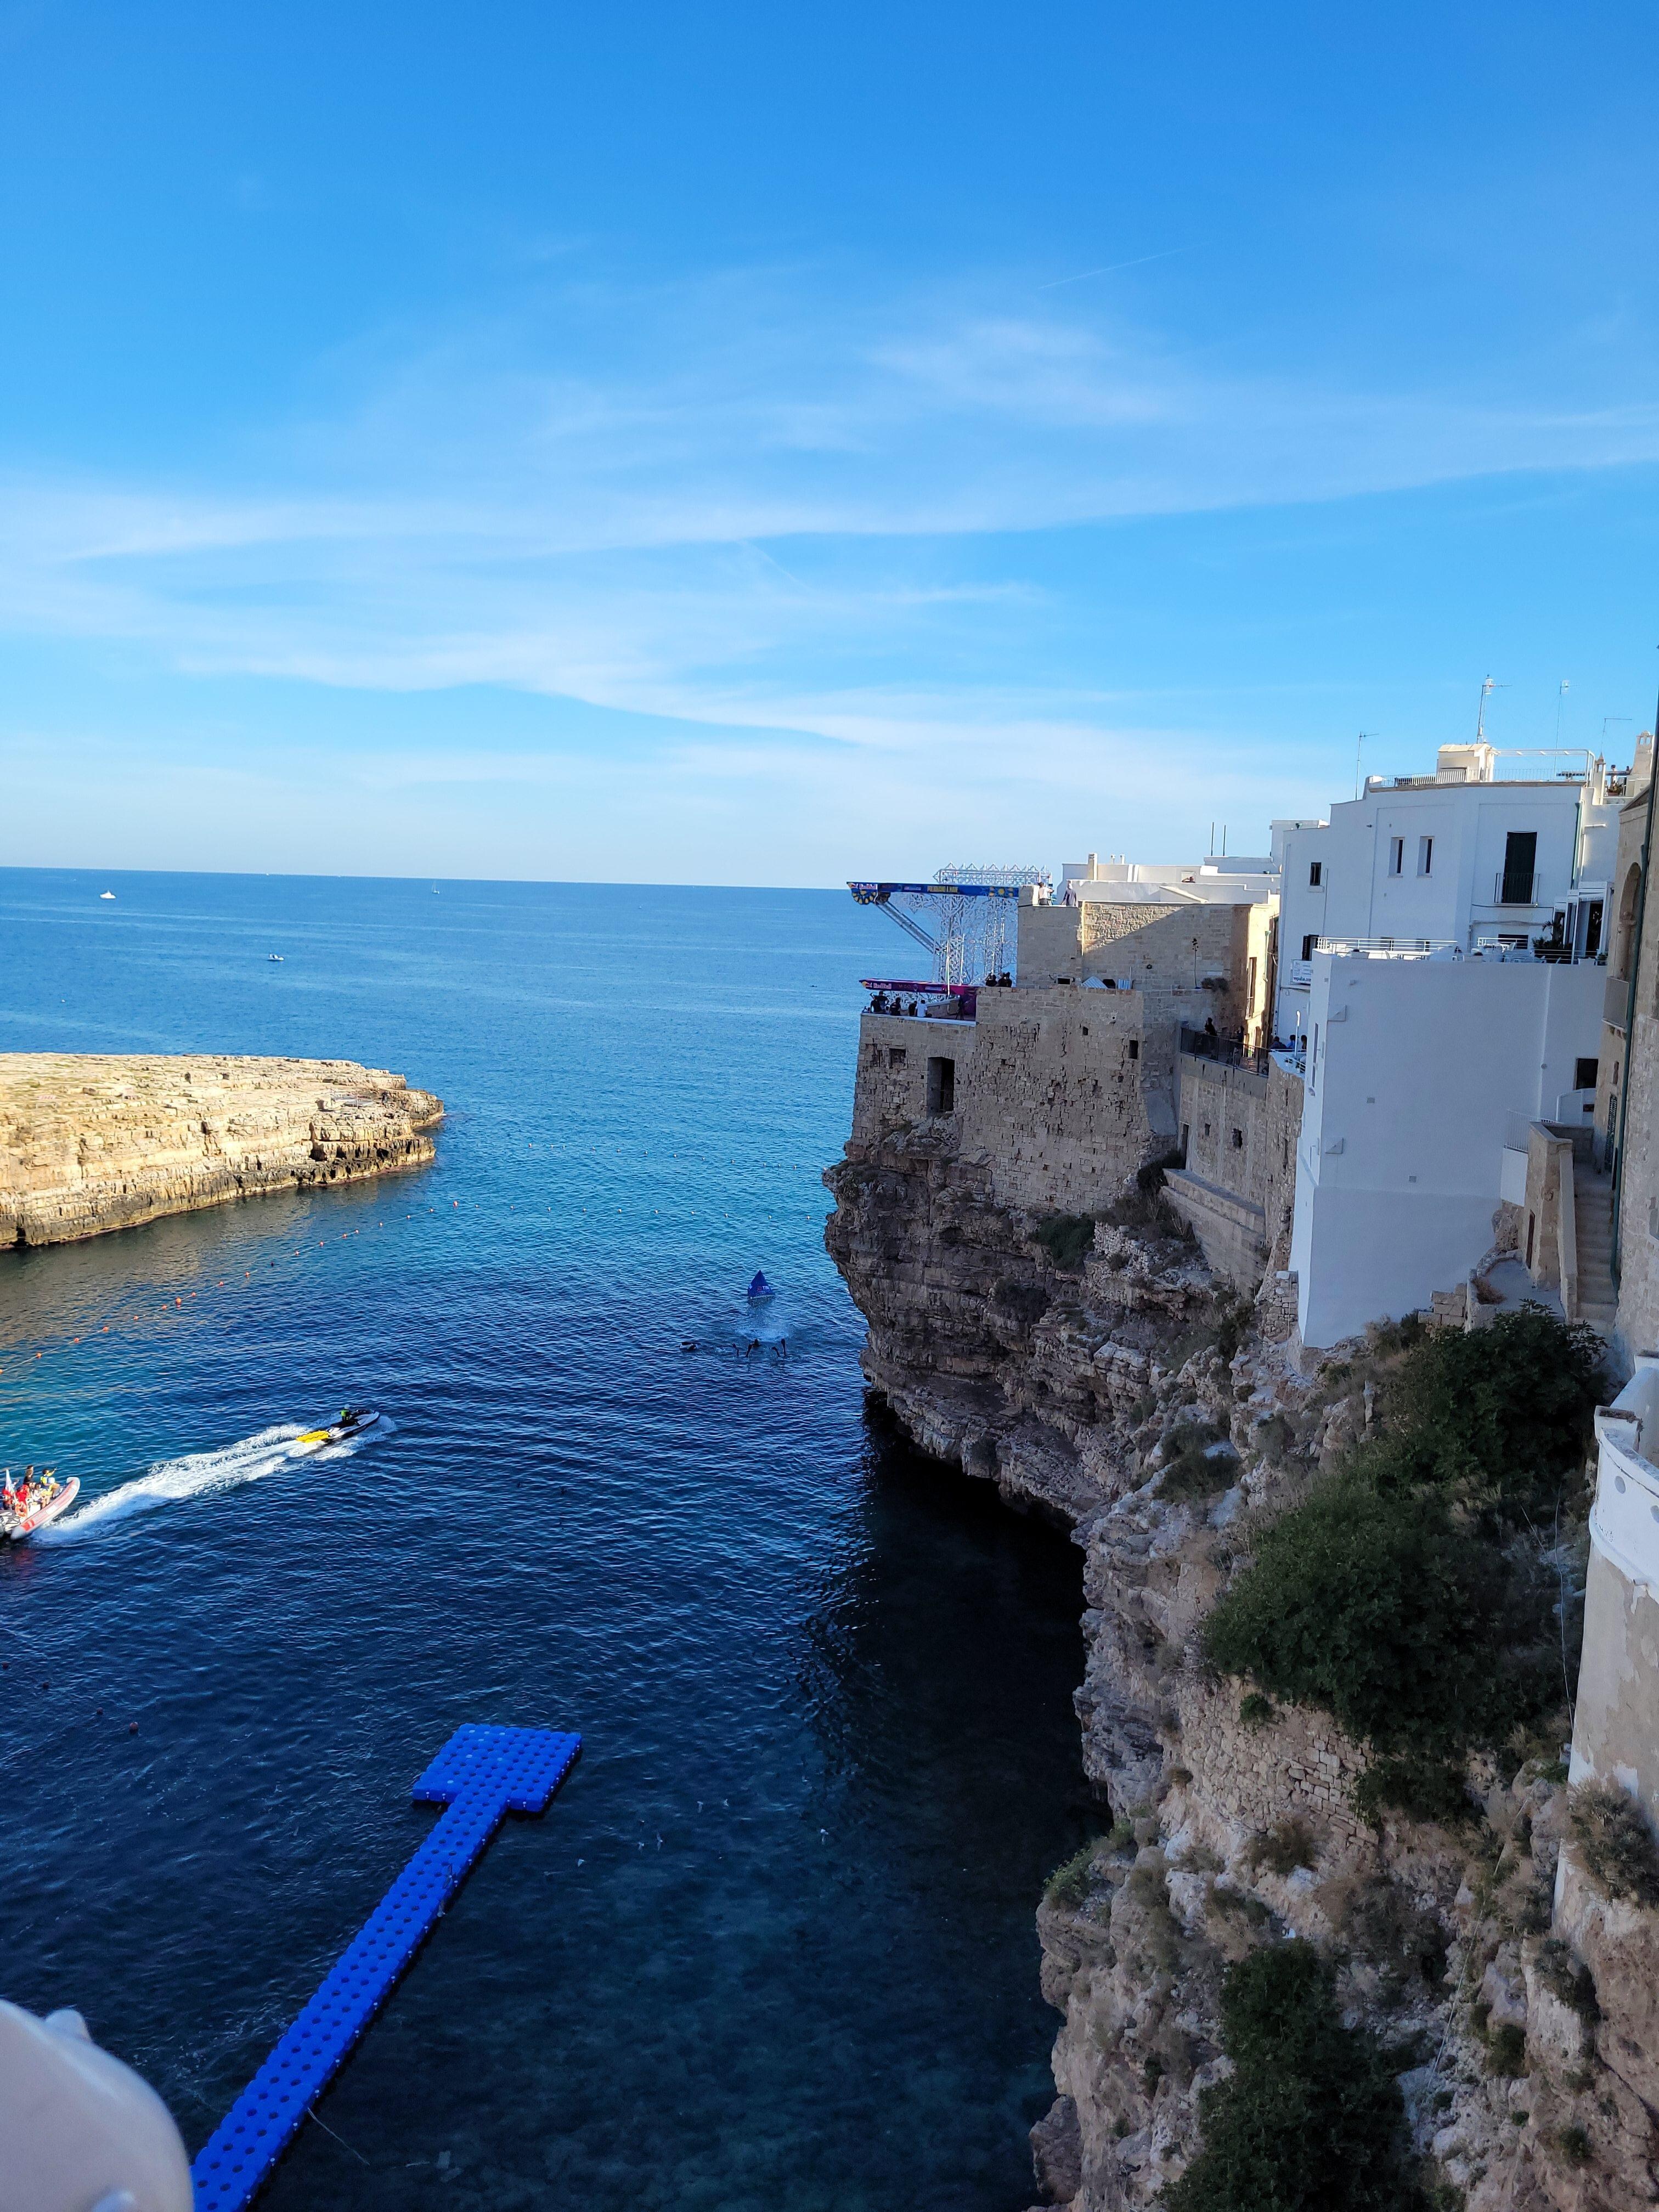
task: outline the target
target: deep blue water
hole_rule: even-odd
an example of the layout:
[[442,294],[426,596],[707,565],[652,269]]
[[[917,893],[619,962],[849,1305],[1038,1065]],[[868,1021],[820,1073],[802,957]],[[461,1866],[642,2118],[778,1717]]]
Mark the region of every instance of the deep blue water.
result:
[[[80,1474],[92,1510],[60,1540],[0,1558],[0,1770],[6,1869],[2,1994],[36,2008],[71,2002],[169,2099],[192,2153],[432,1820],[408,1785],[455,1724],[471,1719],[580,1729],[585,1756],[547,1815],[505,1828],[324,2102],[270,2186],[269,2206],[840,2212],[1021,2207],[1032,2195],[1024,2130],[1052,2095],[1032,1913],[1042,1877],[1080,1834],[1079,1565],[1068,1544],[908,1451],[867,1415],[855,1360],[863,1328],[822,1249],[822,1171],[846,1134],[861,969],[885,949],[878,921],[832,894],[0,871],[0,1049],[269,1051],[346,1056],[401,1071],[448,1103],[433,1168],[325,1196],[265,1198],[46,1252],[0,1255],[0,1458]],[[385,1408],[392,1430],[331,1463],[292,1460],[265,1431],[321,1418],[349,1399]],[[740,1288],[759,1265],[781,1290],[757,1355]]]

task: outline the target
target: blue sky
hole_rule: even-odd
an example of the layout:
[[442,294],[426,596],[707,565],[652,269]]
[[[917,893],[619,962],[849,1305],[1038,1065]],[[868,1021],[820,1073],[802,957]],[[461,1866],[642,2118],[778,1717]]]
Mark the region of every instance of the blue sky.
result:
[[781,884],[1114,850],[1177,858],[1225,821],[1232,850],[1260,849],[1266,820],[1351,793],[1358,731],[1370,769],[1407,771],[1472,730],[1480,678],[1497,678],[1489,728],[1501,744],[1630,746],[1658,684],[1654,12],[1650,6],[1118,9],[1036,4],[483,6],[0,0],[0,860],[9,863]]

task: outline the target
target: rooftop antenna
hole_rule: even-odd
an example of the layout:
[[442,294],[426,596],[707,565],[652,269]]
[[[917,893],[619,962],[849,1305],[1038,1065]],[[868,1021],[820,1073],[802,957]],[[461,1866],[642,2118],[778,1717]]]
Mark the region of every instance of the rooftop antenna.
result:
[[1510,688],[1507,684],[1499,684],[1489,675],[1484,678],[1480,690],[1480,699],[1477,721],[1476,744],[1485,744],[1484,726],[1484,717],[1488,696],[1494,688]]
[[1559,686],[1556,722],[1556,744],[1559,750],[1560,744],[1562,715],[1565,696],[1570,688],[1570,679],[1562,679]]
[[1368,736],[1374,736],[1379,733],[1362,732],[1358,732],[1356,751],[1355,789],[1354,795],[1356,800],[1360,797],[1362,787],[1361,777],[1361,763],[1364,744]]

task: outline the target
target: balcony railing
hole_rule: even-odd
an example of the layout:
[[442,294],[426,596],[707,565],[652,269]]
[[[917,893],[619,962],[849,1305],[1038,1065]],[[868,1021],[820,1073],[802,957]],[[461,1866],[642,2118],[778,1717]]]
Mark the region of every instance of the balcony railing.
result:
[[1241,1031],[1226,1035],[1195,1029],[1182,1022],[1178,1030],[1178,1049],[1181,1054],[1210,1060],[1224,1066],[1251,1069],[1259,1073],[1265,1073],[1268,1056],[1265,1049],[1253,1053],[1245,1051]]
[[1369,937],[1321,937],[1316,950],[1339,955],[1380,957],[1419,958],[1454,949],[1454,940],[1397,936]]
[[1535,907],[1542,903],[1540,890],[1541,876],[1536,873],[1528,876],[1511,875],[1507,870],[1495,875],[1492,905],[1503,906]]

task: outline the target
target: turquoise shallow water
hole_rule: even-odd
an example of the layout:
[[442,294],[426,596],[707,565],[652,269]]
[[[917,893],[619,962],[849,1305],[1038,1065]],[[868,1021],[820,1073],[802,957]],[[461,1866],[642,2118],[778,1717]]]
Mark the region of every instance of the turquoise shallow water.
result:
[[[0,1255],[0,1462],[52,1461],[82,1477],[88,1504],[57,1540],[0,1558],[0,1755],[8,1869],[3,1994],[38,2008],[71,2002],[168,2097],[193,2151],[434,1818],[407,1798],[414,1774],[462,1719],[580,1728],[585,1757],[548,1816],[503,1831],[276,2178],[271,2208],[547,2206],[804,2212],[1024,2206],[1032,2195],[1024,2131],[1052,2095],[1031,1911],[1045,1871],[1079,1841],[1085,1814],[1071,1692],[1082,1674],[1076,1553],[906,1449],[868,1415],[855,1360],[863,1328],[822,1249],[822,1170],[846,1133],[860,973],[888,955],[879,921],[830,894],[70,873],[0,871],[0,1048],[325,1053],[399,1069],[449,1104],[432,1169],[326,1196],[268,1198],[48,1252]],[[283,1435],[351,1399],[385,1408],[388,1431],[331,1463],[292,1460]],[[741,1288],[758,1265],[781,1289],[757,1354]]]

